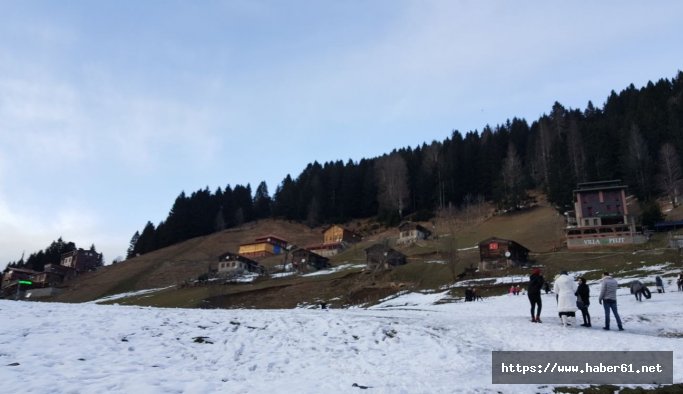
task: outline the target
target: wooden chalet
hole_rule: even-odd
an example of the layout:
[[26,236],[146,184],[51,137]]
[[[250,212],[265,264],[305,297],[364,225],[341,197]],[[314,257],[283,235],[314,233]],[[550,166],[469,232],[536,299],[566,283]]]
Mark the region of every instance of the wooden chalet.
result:
[[330,267],[329,259],[325,257],[306,249],[301,248],[296,250],[292,254],[292,264],[298,271],[303,272],[310,270],[308,269],[317,270],[324,269]]
[[646,242],[647,238],[641,231],[637,230],[629,213],[626,198],[627,187],[618,180],[579,183],[577,189],[573,191],[574,205],[573,217],[568,217],[568,226],[566,230],[567,244],[568,249],[587,248],[585,247],[633,244]]
[[480,260],[479,269],[483,271],[497,269],[501,269],[510,267],[527,265],[529,261],[528,259],[529,249],[514,241],[495,237],[491,237],[479,243]]
[[238,254],[228,252],[218,256],[217,274],[220,276],[225,276],[235,274],[239,274],[247,272],[261,274],[265,274],[265,268],[257,262]]
[[9,286],[15,285],[17,281],[22,280],[31,280],[33,275],[41,273],[30,269],[22,268],[7,268],[4,272],[2,279],[2,288],[5,288]]
[[431,235],[431,231],[424,227],[416,223],[410,222],[404,222],[399,225],[399,237],[397,241],[398,244],[408,244],[416,242],[420,240],[426,239]]
[[343,227],[338,225],[327,226],[323,231],[323,244],[351,243],[361,242],[362,238],[358,233],[354,232]]
[[[0,288],[0,296],[5,297],[9,297],[17,293],[20,280],[32,280],[33,275],[40,273],[33,270],[22,268],[8,268],[4,271]],[[21,289],[27,289],[32,286],[21,285]]]
[[45,264],[44,271],[33,275],[33,283],[38,287],[51,287],[59,284],[66,280],[75,276],[76,274],[75,270],[69,267],[56,264]]
[[362,237],[357,233],[338,225],[327,226],[323,231],[323,243],[319,244],[310,245],[304,248],[318,255],[325,257],[333,257],[349,247],[350,245],[361,241]]
[[60,262],[60,265],[73,269],[77,273],[87,272],[96,269],[102,258],[101,254],[88,250],[78,249],[73,251],[62,254]]
[[254,242],[241,244],[237,254],[247,257],[257,258],[258,257],[265,257],[274,255],[278,255],[287,248],[288,242],[282,238],[272,235],[268,235],[256,239]]
[[384,244],[376,244],[365,249],[367,268],[372,270],[377,269],[387,269],[394,266],[403,265],[407,263],[407,259],[405,255],[391,248]]

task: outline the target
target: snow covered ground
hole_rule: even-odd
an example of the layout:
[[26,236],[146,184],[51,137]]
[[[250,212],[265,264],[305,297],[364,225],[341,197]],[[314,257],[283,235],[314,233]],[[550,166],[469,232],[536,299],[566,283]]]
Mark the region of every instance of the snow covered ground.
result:
[[602,350],[674,350],[674,382],[683,383],[683,356],[681,341],[683,334],[683,294],[670,285],[664,294],[654,293],[649,301],[637,302],[627,289],[619,289],[619,309],[627,331],[603,331],[603,307],[597,303],[598,282],[591,285],[593,328],[562,327],[556,315],[554,295],[544,295],[543,324],[530,323],[528,299],[524,295],[492,297],[480,302],[436,304],[447,292],[425,294],[407,293],[367,309],[329,310],[296,309],[292,310],[213,310],[161,309],[111,305],[0,301],[0,386],[2,392],[15,393],[359,393],[550,392],[553,386],[517,385],[492,385],[491,352],[495,350],[523,351]]

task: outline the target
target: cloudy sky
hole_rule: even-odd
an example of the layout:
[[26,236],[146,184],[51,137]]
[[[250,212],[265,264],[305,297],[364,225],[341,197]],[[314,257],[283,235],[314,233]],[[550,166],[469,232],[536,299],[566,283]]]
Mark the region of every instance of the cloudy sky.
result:
[[108,262],[124,254],[132,234],[150,220],[155,224],[164,219],[179,192],[251,183],[253,189],[265,179],[271,195],[287,173],[296,177],[309,162],[370,158],[397,148],[445,139],[455,129],[466,132],[516,116],[532,121],[550,110],[554,100],[573,108],[584,108],[589,100],[600,107],[611,90],[621,90],[631,83],[640,88],[650,80],[674,77],[683,66],[683,1],[601,1],[554,2],[540,1],[321,1],[317,0],[135,1],[0,1],[0,266],[42,249],[60,236],[85,248],[94,243]]

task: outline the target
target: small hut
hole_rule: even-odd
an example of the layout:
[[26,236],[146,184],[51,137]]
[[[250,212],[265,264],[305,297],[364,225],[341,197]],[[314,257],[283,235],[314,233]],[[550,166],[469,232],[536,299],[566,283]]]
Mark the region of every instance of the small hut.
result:
[[416,242],[420,240],[426,239],[431,235],[431,231],[424,227],[416,223],[410,222],[404,222],[399,225],[399,238],[397,241],[398,244],[408,244]]
[[479,267],[482,271],[527,265],[529,261],[528,259],[529,249],[514,241],[495,237],[491,237],[479,243],[480,260]]
[[301,248],[296,250],[292,254],[292,263],[295,268],[299,271],[304,272],[310,269],[317,270],[328,268],[330,266],[328,258],[321,256],[306,249]]
[[365,248],[367,268],[374,270],[375,269],[387,269],[394,266],[403,265],[407,263],[407,260],[405,255],[391,248],[384,244],[376,244],[366,249]]
[[261,274],[265,274],[265,268],[257,262],[235,253],[227,252],[218,257],[218,263],[217,272],[219,276],[229,276],[239,274],[246,272]]

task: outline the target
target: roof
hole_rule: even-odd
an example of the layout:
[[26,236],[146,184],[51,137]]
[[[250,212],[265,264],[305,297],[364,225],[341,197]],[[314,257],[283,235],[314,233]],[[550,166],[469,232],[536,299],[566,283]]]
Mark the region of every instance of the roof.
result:
[[218,257],[218,260],[221,261],[226,259],[226,257],[231,257],[236,259],[236,260],[248,263],[258,264],[257,262],[239,254],[230,252],[226,252]]
[[33,270],[30,269],[13,267],[11,268],[8,267],[5,271],[6,272],[14,271],[23,273],[32,274],[36,274],[41,272]]
[[572,192],[576,193],[592,191],[610,190],[614,190],[627,189],[627,186],[622,184],[621,180],[611,180],[607,181],[602,181],[592,182],[578,183],[577,188]]
[[276,235],[270,234],[255,239],[256,242],[254,243],[260,243],[264,241],[268,241],[270,239],[280,241],[286,244],[288,241]]
[[412,229],[416,229],[422,232],[431,234],[431,231],[429,230],[425,227],[419,224],[412,222],[403,222],[398,226],[399,230]]
[[301,254],[304,254],[308,256],[312,256],[318,259],[320,259],[329,260],[329,259],[323,256],[321,256],[309,250],[302,248],[295,250],[292,254],[297,256]]
[[331,225],[330,225],[323,227],[322,232],[323,234],[332,228],[337,227],[341,228],[344,232],[347,232],[359,237],[361,236],[360,234],[343,226],[337,224]]
[[341,242],[334,242],[332,243],[326,243],[310,245],[305,247],[305,249],[311,250],[322,249],[335,249],[343,247],[343,243]]
[[385,252],[394,255],[406,256],[404,254],[382,243],[377,243],[363,250],[367,253],[372,253]]
[[527,250],[530,250],[527,248],[515,241],[501,238],[493,236],[484,240],[479,242],[478,245],[481,246],[485,244],[488,244],[495,241],[495,242],[506,243],[514,244]]

